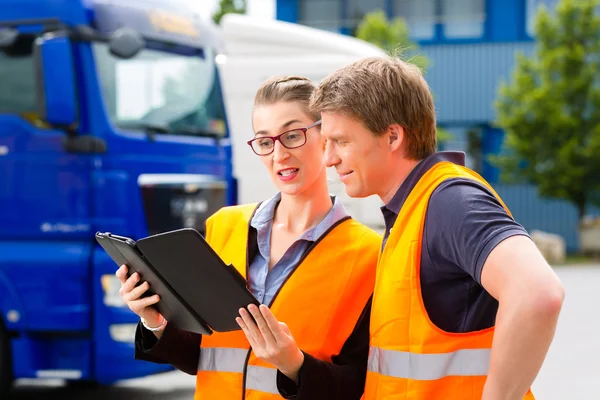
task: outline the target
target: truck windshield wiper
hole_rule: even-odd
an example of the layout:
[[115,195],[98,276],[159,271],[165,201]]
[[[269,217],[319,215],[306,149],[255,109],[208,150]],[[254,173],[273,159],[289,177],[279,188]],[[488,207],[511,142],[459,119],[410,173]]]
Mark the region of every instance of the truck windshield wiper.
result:
[[133,122],[131,123],[119,123],[118,126],[123,129],[141,130],[147,133],[152,134],[167,134],[172,133],[168,126],[164,125],[156,124],[141,122]]
[[187,125],[183,126],[180,126],[173,130],[172,132],[176,134],[181,134],[195,136],[209,137],[216,138],[220,138],[224,136],[223,134],[218,132],[192,125]]
[[223,137],[224,135],[218,132],[192,125],[187,125],[171,128],[167,125],[142,122],[132,122],[130,123],[120,123],[118,126],[123,129],[128,129],[141,130],[151,135],[156,134],[167,134],[196,136],[205,137],[209,137],[217,139]]

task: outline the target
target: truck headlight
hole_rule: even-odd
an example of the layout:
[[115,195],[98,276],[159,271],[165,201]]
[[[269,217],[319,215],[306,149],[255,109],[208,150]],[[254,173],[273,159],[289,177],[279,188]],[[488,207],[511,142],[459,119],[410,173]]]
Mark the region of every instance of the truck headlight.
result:
[[114,324],[109,326],[109,330],[111,338],[116,342],[127,343],[134,343],[135,339],[135,332],[137,328],[137,324]]
[[103,302],[106,306],[113,307],[125,307],[126,305],[119,293],[121,282],[115,275],[111,274],[107,274],[102,276],[101,277],[101,283],[104,295],[103,298]]

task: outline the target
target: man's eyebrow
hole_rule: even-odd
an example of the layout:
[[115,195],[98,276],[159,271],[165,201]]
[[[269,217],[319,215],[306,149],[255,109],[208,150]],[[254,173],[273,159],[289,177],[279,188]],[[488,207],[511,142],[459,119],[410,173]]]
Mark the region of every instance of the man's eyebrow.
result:
[[[280,129],[280,133],[281,133],[287,128],[294,123],[301,123],[302,121],[295,119],[293,119],[281,125]],[[255,136],[267,135],[269,133],[268,132],[263,130],[255,133]]]
[[325,137],[329,140],[338,140],[343,139],[347,137],[344,133],[331,133],[333,134],[329,134]]

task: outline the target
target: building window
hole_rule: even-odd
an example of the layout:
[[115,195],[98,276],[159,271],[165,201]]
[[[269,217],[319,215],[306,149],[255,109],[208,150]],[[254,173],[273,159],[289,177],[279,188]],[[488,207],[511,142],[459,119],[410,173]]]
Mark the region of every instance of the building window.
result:
[[436,39],[436,26],[441,26],[444,38],[453,39],[481,38],[484,32],[485,14],[485,0],[394,0],[394,14],[403,17],[409,26],[412,37],[416,40],[431,40]]
[[344,25],[341,16],[342,0],[300,0],[298,6],[298,22],[301,24],[329,31],[339,32],[340,28]]
[[545,6],[548,10],[552,11],[557,7],[558,0],[526,0],[526,32],[528,36],[533,37],[535,36],[535,20],[537,12],[539,6]]
[[353,33],[365,15],[366,14],[375,10],[381,10],[385,12],[387,7],[386,6],[387,0],[346,0],[346,8],[347,6],[346,17],[344,23],[344,27],[348,29],[349,32]]
[[436,0],[394,0],[394,15],[400,16],[404,18],[409,26],[411,37],[417,40],[429,40],[434,39],[435,34],[436,16]]
[[441,21],[444,31],[444,37],[452,39],[463,38],[478,38],[483,37],[485,17],[485,0],[441,0]]
[[0,113],[22,114],[36,112],[37,106],[36,77],[32,53],[35,36],[31,35],[20,35],[14,44],[5,50],[0,50],[0,87]]

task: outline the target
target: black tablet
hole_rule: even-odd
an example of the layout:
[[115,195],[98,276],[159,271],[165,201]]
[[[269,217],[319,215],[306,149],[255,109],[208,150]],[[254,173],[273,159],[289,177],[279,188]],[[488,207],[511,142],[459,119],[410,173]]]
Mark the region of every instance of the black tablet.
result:
[[162,299],[154,306],[173,326],[193,332],[206,335],[212,334],[212,330],[203,320],[199,314],[192,309],[164,279],[136,248],[136,244],[132,239],[108,233],[96,233],[96,239],[118,266],[125,264],[128,266],[129,276],[136,272],[141,276],[138,285],[147,280],[151,288],[141,297],[146,297],[158,293]]
[[138,240],[136,246],[146,259],[150,260],[156,269],[179,295],[183,299],[190,305],[214,331],[222,332],[241,330],[235,319],[239,314],[239,308],[245,308],[250,304],[261,305],[247,288],[247,282],[234,266],[225,264],[224,262],[197,231],[193,229],[182,229],[155,235]]
[[162,296],[157,308],[174,326],[197,333],[210,334],[212,330],[219,332],[239,330],[240,328],[235,319],[239,314],[239,309],[244,308],[251,304],[261,304],[248,290],[246,281],[233,266],[225,264],[222,260],[198,232],[193,229],[183,229],[150,236],[136,242],[131,239],[111,234],[96,234],[97,240],[118,265],[127,264],[130,268],[130,273],[138,272],[143,280],[148,281],[152,290]]

